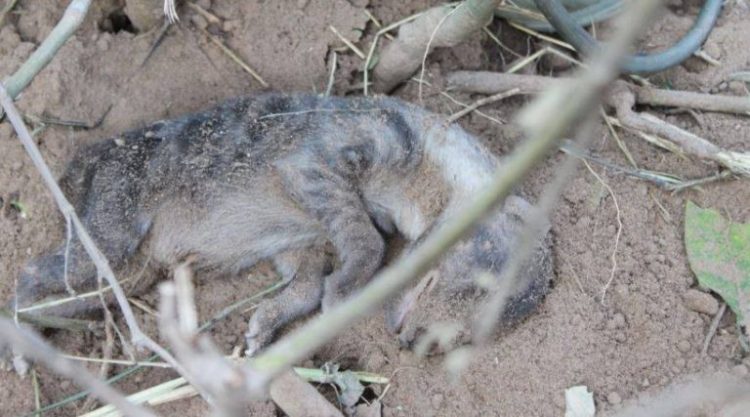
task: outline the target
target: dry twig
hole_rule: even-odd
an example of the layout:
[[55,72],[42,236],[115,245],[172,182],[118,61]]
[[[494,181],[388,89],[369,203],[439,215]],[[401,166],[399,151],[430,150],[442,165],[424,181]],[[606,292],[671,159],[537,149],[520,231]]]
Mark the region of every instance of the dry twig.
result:
[[[750,100],[740,97],[711,95],[680,91],[671,91],[635,86],[619,80],[607,94],[605,101],[610,107],[615,109],[618,118],[623,127],[639,131],[644,138],[664,146],[677,153],[681,150],[698,157],[716,162],[735,173],[750,176],[750,154],[725,150],[702,138],[650,115],[633,111],[633,107],[636,103],[658,106],[672,106],[694,108],[702,110],[740,114],[750,113]],[[560,79],[535,76],[486,72],[467,72],[461,71],[448,75],[448,83],[452,88],[467,92],[492,94],[516,87],[525,93],[535,93],[564,82]]]
[[479,100],[459,111],[453,114],[446,119],[447,123],[452,123],[464,116],[472,112],[482,106],[493,103],[518,94],[519,94],[521,89],[515,88],[510,90],[506,91],[490,96],[484,98]]
[[612,265],[610,275],[601,291],[601,295],[600,302],[604,305],[606,294],[609,288],[614,280],[617,269],[617,259],[616,257],[621,236],[623,227],[620,208],[615,194],[613,190],[589,164],[584,160],[585,165],[595,178],[599,181],[602,186],[606,188],[612,198],[616,212],[617,229],[613,248],[611,256],[611,261]]
[[269,87],[269,84],[253,69],[240,57],[219,39],[203,28],[198,28],[210,41],[219,47],[222,52],[235,62],[245,71],[249,74],[265,88]]

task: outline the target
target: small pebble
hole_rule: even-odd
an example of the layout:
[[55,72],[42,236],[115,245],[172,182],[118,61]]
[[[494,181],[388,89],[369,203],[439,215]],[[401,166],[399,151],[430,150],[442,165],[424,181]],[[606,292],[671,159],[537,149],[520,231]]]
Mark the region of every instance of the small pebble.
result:
[[719,311],[719,302],[712,296],[704,292],[694,289],[690,289],[685,293],[684,298],[685,304],[688,309],[701,313],[713,316]]
[[731,370],[732,374],[733,374],[739,377],[743,377],[747,376],[750,372],[748,369],[748,367],[743,364],[741,364],[734,366]]
[[399,351],[399,363],[403,365],[411,365],[415,363],[416,359],[412,352],[404,349]]
[[236,19],[232,20],[227,20],[223,22],[222,26],[222,30],[227,33],[234,32],[238,29],[239,29],[241,25],[241,21],[239,19]]
[[625,333],[621,331],[620,331],[616,333],[614,337],[617,342],[622,343],[626,341],[627,339],[627,337]]
[[432,396],[431,403],[434,408],[440,408],[443,404],[444,400],[444,396],[443,395],[438,393]]
[[691,344],[687,341],[685,340],[681,340],[677,343],[677,347],[680,352],[685,353],[689,352],[691,348]]
[[191,21],[197,28],[201,29],[205,29],[208,27],[208,23],[206,19],[201,15],[197,14],[193,14],[190,19],[191,19]]
[[710,56],[710,57],[718,60],[721,59],[722,55],[720,46],[715,42],[709,42],[711,41],[704,43],[703,51]]
[[612,405],[616,405],[621,403],[622,399],[620,395],[616,392],[610,392],[607,396],[607,401]]
[[96,45],[97,49],[101,52],[104,52],[108,50],[110,46],[110,37],[108,33],[107,32],[106,36],[102,36],[96,41]]
[[565,409],[566,405],[564,394],[560,394],[562,395],[555,395],[553,398],[553,402],[555,406],[559,409]]
[[748,87],[745,82],[735,80],[728,82],[728,89],[732,94],[742,96],[746,96]]
[[611,330],[622,328],[625,324],[625,318],[621,313],[617,313],[613,315],[613,316],[607,323],[607,328]]
[[199,6],[202,8],[207,11],[210,9],[212,4],[211,0],[198,0],[194,2]]
[[617,284],[615,287],[614,292],[618,295],[622,297],[626,297],[628,296],[630,291],[629,290],[628,286],[625,284]]
[[651,384],[648,378],[646,378],[641,382],[642,387],[649,387]]
[[64,380],[60,383],[59,388],[62,390],[66,390],[71,387],[71,382],[67,380]]

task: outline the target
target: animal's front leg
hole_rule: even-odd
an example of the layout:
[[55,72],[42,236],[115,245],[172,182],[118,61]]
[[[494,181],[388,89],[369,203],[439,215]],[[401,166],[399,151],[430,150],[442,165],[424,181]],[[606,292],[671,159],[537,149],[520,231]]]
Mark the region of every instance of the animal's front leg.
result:
[[302,207],[322,224],[337,253],[340,266],[325,279],[322,306],[324,312],[352,291],[355,284],[360,284],[372,277],[381,264],[383,259],[385,246],[383,238],[374,226],[354,185],[343,177],[324,167],[313,167],[291,163],[287,163],[279,166],[285,181],[287,191]]
[[262,302],[248,323],[248,330],[245,335],[247,346],[246,352],[247,356],[252,356],[271,342],[278,331],[286,325],[314,311],[320,304],[322,296],[323,278],[330,269],[329,260],[322,248],[311,248],[300,250],[294,250],[274,257],[274,263],[278,271],[287,285],[279,294]]

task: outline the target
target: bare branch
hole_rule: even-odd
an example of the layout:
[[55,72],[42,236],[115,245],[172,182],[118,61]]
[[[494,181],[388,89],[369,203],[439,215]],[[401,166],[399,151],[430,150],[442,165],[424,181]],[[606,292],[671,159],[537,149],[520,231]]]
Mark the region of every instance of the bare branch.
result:
[[709,141],[649,114],[635,112],[633,108],[636,98],[634,93],[623,83],[615,87],[607,98],[608,104],[614,108],[619,119],[625,127],[656,135],[666,139],[676,144],[687,153],[719,163],[735,173],[750,176],[750,154],[725,150],[710,142]]
[[273,401],[290,417],[343,417],[343,414],[321,395],[314,387],[304,380],[292,370],[288,370],[275,379],[270,387],[270,395]]
[[55,349],[48,345],[38,336],[30,331],[19,329],[10,319],[0,318],[0,340],[13,347],[21,353],[48,367],[60,375],[70,379],[83,388],[87,389],[97,398],[116,407],[125,415],[132,417],[155,417],[158,416],[149,410],[130,402],[122,395],[104,382],[98,379],[81,366],[74,362],[64,358]]
[[[737,114],[745,114],[750,113],[750,101],[745,97],[706,94],[684,91],[667,90],[637,86],[618,79],[615,83],[618,88],[625,86],[632,91],[638,104],[656,106],[684,107],[699,110]],[[456,71],[447,76],[448,85],[450,89],[466,92],[488,94],[496,94],[514,88],[519,88],[523,94],[535,94],[553,86],[566,82],[567,78],[553,78],[544,76],[515,74],[484,71]]]
[[223,356],[213,344],[208,336],[198,334],[197,317],[193,296],[192,273],[188,264],[184,263],[176,268],[174,273],[175,283],[163,283],[160,287],[161,299],[159,313],[159,326],[161,334],[168,340],[176,356],[185,366],[194,386],[206,392],[210,399],[210,403],[217,411],[219,415],[229,417],[244,416],[244,407],[250,398],[243,373]]

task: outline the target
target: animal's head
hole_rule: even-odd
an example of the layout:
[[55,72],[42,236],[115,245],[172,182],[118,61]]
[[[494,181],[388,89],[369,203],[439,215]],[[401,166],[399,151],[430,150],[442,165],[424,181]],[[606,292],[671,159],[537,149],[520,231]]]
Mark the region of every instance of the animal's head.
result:
[[[500,287],[502,274],[517,249],[519,234],[534,208],[520,197],[510,196],[504,205],[457,244],[413,287],[389,304],[386,310],[386,324],[391,332],[398,333],[403,346],[423,343],[440,345],[438,351],[471,341],[473,327],[491,289]],[[506,289],[507,302],[499,322],[505,326],[518,322],[532,312],[547,292],[553,274],[549,230],[546,224],[541,231],[543,238],[535,242],[531,254],[521,266],[515,284]]]

